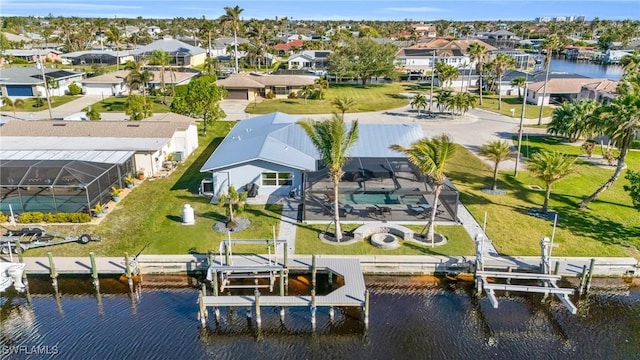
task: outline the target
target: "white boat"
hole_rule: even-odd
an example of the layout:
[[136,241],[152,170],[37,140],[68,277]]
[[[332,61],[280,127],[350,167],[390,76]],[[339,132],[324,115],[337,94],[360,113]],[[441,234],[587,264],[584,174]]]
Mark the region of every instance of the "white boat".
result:
[[0,292],[3,292],[11,286],[13,285],[17,291],[22,291],[26,288],[22,281],[22,277],[25,270],[26,265],[21,263],[5,262],[0,262]]

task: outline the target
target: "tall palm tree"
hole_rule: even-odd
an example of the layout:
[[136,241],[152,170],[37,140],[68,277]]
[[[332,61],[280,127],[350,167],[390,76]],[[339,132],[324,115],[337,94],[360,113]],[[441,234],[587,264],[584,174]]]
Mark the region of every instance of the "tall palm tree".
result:
[[309,84],[301,87],[299,94],[303,97],[305,101],[305,106],[307,103],[307,99],[312,95],[315,90],[314,86]]
[[637,132],[640,131],[640,72],[632,72],[625,75],[617,90],[620,95],[609,104],[599,109],[594,116],[595,121],[598,121],[601,130],[611,138],[619,149],[619,154],[615,171],[611,178],[596,190],[593,194],[581,201],[578,205],[579,208],[584,208],[617,180],[625,166],[626,157]]
[[475,42],[468,46],[467,51],[472,62],[476,62],[476,70],[479,75],[479,89],[480,105],[483,106],[483,99],[482,95],[483,85],[482,72],[484,64],[488,57],[488,53],[487,48],[479,43]]
[[153,51],[151,57],[151,62],[155,65],[160,65],[161,88],[163,95],[163,103],[165,103],[166,97],[166,92],[165,71],[165,67],[170,63],[171,59],[168,53],[163,50],[159,49]]
[[412,97],[410,104],[411,108],[417,108],[418,112],[418,117],[420,117],[420,109],[422,108],[426,108],[428,103],[427,102],[426,96],[422,94],[417,94]]
[[335,238],[338,243],[342,240],[342,233],[339,220],[339,186],[340,180],[343,174],[343,167],[349,157],[349,152],[351,148],[357,140],[359,135],[358,120],[353,121],[348,129],[343,119],[334,114],[333,118],[322,121],[303,120],[296,123],[301,126],[319,153],[322,161],[328,168],[329,175],[333,183],[333,188],[335,232]]
[[633,53],[628,55],[621,58],[620,62],[623,66],[626,72],[628,72],[640,70],[640,50],[635,50]]
[[502,78],[506,70],[516,67],[516,63],[514,58],[504,53],[499,53],[492,62],[492,67],[498,79],[498,95],[499,99],[498,104],[498,110],[501,110],[502,106],[502,102],[501,100],[502,96],[501,91],[501,84]]
[[416,166],[420,173],[430,177],[434,186],[434,200],[428,230],[427,239],[431,241],[434,247],[435,236],[434,231],[435,219],[437,212],[438,201],[442,188],[445,183],[446,177],[444,173],[446,164],[453,154],[455,150],[455,145],[447,134],[441,134],[431,139],[424,138],[415,142],[408,148],[398,144],[391,145],[390,149],[404,153],[410,162]]
[[341,119],[344,120],[344,113],[356,107],[356,102],[352,97],[346,96],[340,96],[333,99],[332,98],[331,104],[338,109],[341,113]]
[[227,26],[232,28],[234,36],[234,46],[235,68],[235,72],[238,73],[239,72],[238,57],[238,44],[237,35],[241,28],[241,19],[240,15],[244,10],[237,5],[234,7],[224,7],[226,14],[221,16],[220,21]]
[[521,88],[525,86],[526,80],[524,77],[519,77],[514,79],[510,82],[511,86],[519,88],[518,89],[518,98],[522,98]]
[[546,90],[550,70],[551,58],[554,50],[560,49],[563,43],[558,35],[554,34],[550,34],[542,43],[542,48],[546,50],[545,63],[546,70],[545,77],[545,81],[543,87],[543,93],[542,100],[540,106],[538,125],[542,125],[542,117],[544,106],[544,100],[546,96]]
[[493,180],[492,189],[493,191],[497,190],[498,173],[499,165],[502,161],[510,159],[513,155],[513,153],[508,142],[503,140],[495,140],[485,144],[480,147],[479,152],[480,155],[487,158],[493,162],[494,164]]
[[546,214],[548,210],[548,205],[551,192],[552,184],[566,176],[572,172],[574,164],[577,158],[567,156],[557,151],[552,152],[550,151],[542,150],[542,151],[535,153],[529,158],[527,166],[532,175],[541,179],[545,182],[546,187],[543,205],[541,211]]

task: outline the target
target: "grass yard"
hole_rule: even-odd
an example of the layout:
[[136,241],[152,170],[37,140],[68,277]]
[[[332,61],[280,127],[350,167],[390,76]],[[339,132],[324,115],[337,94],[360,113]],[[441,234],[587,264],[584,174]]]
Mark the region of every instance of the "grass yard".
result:
[[[522,99],[515,96],[502,96],[502,110],[498,110],[498,95],[483,95],[483,106],[479,105],[479,98],[475,108],[487,110],[511,117],[512,116],[511,109],[515,109],[513,117],[520,118],[522,110]],[[539,116],[540,107],[536,105],[528,104],[527,103],[524,117],[528,119],[537,119]],[[543,118],[552,116],[553,111],[556,107],[545,106],[543,112]]]
[[[320,254],[343,255],[472,255],[475,253],[473,241],[461,225],[449,226],[437,226],[436,231],[446,235],[448,239],[448,243],[441,246],[432,247],[427,245],[425,246],[412,242],[407,242],[401,241],[402,245],[398,248],[393,250],[385,250],[377,248],[372,245],[367,241],[363,241],[348,245],[335,245],[324,243],[319,240],[318,235],[327,228],[327,225],[310,225],[300,224],[297,229],[296,244],[296,254]],[[360,226],[356,224],[341,224],[343,231],[353,230]],[[416,232],[422,232],[423,226],[417,225],[410,225],[409,228]],[[332,226],[329,231],[334,231]]]
[[[591,193],[611,176],[613,169],[600,167],[579,161],[572,174],[554,184],[550,201],[550,209],[560,213],[554,242],[559,246],[553,249],[553,254],[560,256],[629,256],[640,257],[640,218],[636,209],[632,207],[631,199],[623,189],[623,176],[584,211],[577,209],[576,204]],[[513,171],[501,172],[499,178],[499,188],[509,191],[504,197],[485,194],[480,190],[491,186],[492,170],[471,153],[460,147],[448,165],[448,174],[461,192],[460,198],[480,224],[487,211],[487,233],[500,253],[507,255],[539,255],[541,237],[551,237],[553,222],[527,215],[529,208],[540,208],[544,198],[544,191],[529,190],[529,185],[538,185],[544,189],[544,182],[531,177],[526,171],[520,171],[517,178],[513,177]],[[523,139],[522,153],[526,156],[542,149],[556,150],[575,155],[581,154],[580,147],[564,144],[554,137],[537,136]],[[640,167],[640,152],[631,152],[628,157],[628,166],[632,168]]]
[[[112,96],[91,105],[91,106],[96,108],[98,112],[102,113],[105,112],[125,112],[127,97],[118,97]],[[152,101],[152,109],[153,113],[165,113],[171,111],[169,106],[162,104],[162,96],[147,96],[147,99]],[[168,101],[170,102],[171,97],[167,97]]]
[[376,84],[367,86],[332,84],[326,92],[325,100],[311,100],[297,99],[279,99],[265,100],[256,104],[249,104],[245,110],[246,112],[256,114],[265,114],[277,111],[290,114],[329,114],[337,110],[330,104],[333,98],[346,96],[354,98],[356,102],[356,107],[348,112],[364,112],[384,110],[396,108],[404,106],[409,103],[408,99],[399,94],[409,90],[406,84],[395,83],[382,85]]
[[[92,242],[86,245],[72,244],[29,250],[25,255],[32,256],[45,256],[49,250],[58,256],[88,256],[89,251],[93,251],[98,255],[122,256],[126,251],[134,255],[148,243],[146,254],[185,254],[189,252],[205,253],[209,250],[217,251],[220,240],[227,238],[227,234],[215,233],[212,228],[216,221],[224,218],[224,209],[218,207],[209,203],[209,198],[194,195],[204,174],[199,173],[199,169],[228,132],[234,122],[217,122],[210,125],[207,138],[200,137],[201,147],[194,153],[167,178],[148,181],[135,187],[114,209],[110,211],[99,225],[65,226],[46,226],[52,230],[77,234],[84,231],[92,235],[100,235],[104,239],[100,242]],[[232,239],[272,239],[272,226],[278,226],[282,207],[277,205],[248,206],[243,216],[249,218],[252,224],[251,229],[232,235]],[[196,224],[192,226],[181,226],[181,212],[183,204],[190,204],[195,210]],[[241,250],[248,251],[267,252],[263,245]]]
[[[42,98],[42,106],[38,107],[36,105],[36,98],[29,98],[24,100],[24,106],[20,107],[16,107],[16,112],[33,112],[46,111],[48,108],[48,106],[46,98]],[[62,96],[51,96],[51,107],[54,108],[60,106],[74,100],[78,100],[81,96],[64,95]],[[13,108],[9,106],[4,106],[0,108],[1,111],[13,112]]]

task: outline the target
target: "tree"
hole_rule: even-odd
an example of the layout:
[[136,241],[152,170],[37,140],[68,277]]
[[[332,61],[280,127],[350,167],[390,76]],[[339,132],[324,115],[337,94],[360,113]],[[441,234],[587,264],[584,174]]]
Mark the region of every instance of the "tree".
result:
[[499,165],[502,161],[510,159],[513,155],[513,153],[508,142],[503,140],[495,140],[481,146],[479,152],[480,155],[487,158],[494,163],[493,181],[492,188],[493,191],[497,190],[498,173]]
[[554,135],[567,137],[570,141],[574,142],[584,136],[589,137],[593,136],[596,132],[594,127],[594,123],[591,118],[600,105],[598,102],[590,99],[586,99],[578,101],[565,102],[553,111],[552,120],[547,127],[547,133]]
[[418,117],[420,117],[420,111],[421,107],[426,109],[428,103],[427,102],[426,96],[422,94],[417,94],[412,97],[412,98],[410,102],[410,105],[413,110],[414,106],[418,111]]
[[346,96],[339,96],[333,99],[332,98],[331,104],[338,109],[341,113],[341,119],[344,120],[344,116],[345,112],[346,112],[354,108],[355,108],[356,102],[352,97]]
[[561,48],[563,44],[559,36],[555,34],[551,34],[544,40],[542,44],[542,48],[546,50],[545,62],[544,63],[546,68],[545,77],[545,81],[543,87],[543,91],[542,100],[540,106],[538,125],[542,125],[542,117],[544,106],[544,100],[546,97],[546,93],[551,62],[551,58],[554,50],[557,50]]
[[163,103],[166,103],[166,92],[165,71],[165,67],[171,63],[171,59],[168,53],[161,49],[152,51],[151,60],[151,64],[160,66],[161,88],[163,95]]
[[208,124],[212,120],[217,120],[225,117],[226,115],[219,105],[221,100],[227,95],[227,91],[223,88],[215,84],[216,76],[208,75],[204,75],[192,80],[187,86],[186,92],[181,96],[176,96],[171,105],[171,110],[177,113],[197,118],[203,118],[203,132],[206,137]]
[[435,239],[434,228],[439,198],[442,188],[445,183],[446,177],[444,173],[446,164],[453,154],[455,150],[455,145],[447,134],[441,134],[431,139],[424,138],[415,142],[408,148],[398,144],[391,145],[390,149],[404,153],[410,162],[415,165],[421,174],[428,176],[432,180],[434,188],[434,202],[432,206],[431,218],[429,223],[427,239],[431,241],[433,247]]
[[397,51],[397,47],[389,43],[380,44],[370,39],[364,38],[351,38],[346,40],[344,46],[339,47],[335,52],[329,55],[329,70],[333,73],[343,76],[354,77],[361,80],[363,87],[370,81],[372,77],[385,76],[392,76],[396,73],[394,63]]
[[439,62],[435,64],[435,68],[437,73],[439,82],[442,87],[448,87],[452,85],[453,80],[457,79],[459,75],[458,69],[454,66],[443,62]]
[[7,98],[6,96],[2,98],[5,107],[6,106],[11,107],[13,111],[14,118],[16,118],[16,108],[23,108],[25,103],[23,99],[21,99],[11,100],[8,96]]
[[89,120],[96,121],[101,119],[101,115],[94,106],[90,106],[85,109],[85,113]]
[[640,71],[640,50],[634,50],[634,52],[628,55],[621,58],[620,62],[623,66],[625,71],[627,72],[636,71]]
[[480,105],[483,106],[483,99],[482,95],[483,87],[482,72],[485,61],[487,60],[488,54],[487,48],[479,43],[475,42],[468,46],[467,51],[470,57],[471,61],[476,63],[476,71],[479,75],[479,89]]
[[640,72],[632,72],[625,75],[616,90],[620,95],[607,105],[600,107],[594,116],[599,130],[606,134],[612,139],[619,150],[619,154],[615,171],[611,178],[596,190],[593,194],[581,201],[578,205],[579,208],[585,208],[589,203],[597,198],[600,194],[611,186],[619,177],[625,165],[626,157],[637,132],[640,128]]
[[224,193],[220,195],[218,205],[222,207],[228,204],[227,210],[228,220],[227,225],[226,223],[227,228],[235,228],[236,225],[235,220],[235,214],[240,213],[244,210],[244,207],[248,194],[246,191],[241,193],[238,192],[233,185],[230,185],[228,189],[228,193]]
[[314,93],[315,89],[313,85],[303,85],[299,91],[298,95],[299,97],[303,97],[305,101],[305,106],[307,103],[307,98],[311,96]]
[[349,157],[350,150],[358,138],[359,133],[358,120],[353,121],[348,129],[343,119],[334,114],[333,118],[321,121],[305,120],[297,122],[301,126],[319,153],[322,161],[328,168],[329,175],[333,183],[333,198],[334,200],[333,209],[335,225],[335,238],[338,243],[342,240],[342,233],[340,225],[339,212],[339,188],[340,180],[343,174],[343,167]]
[[628,185],[624,185],[623,187],[625,191],[629,192],[633,204],[636,209],[640,210],[640,173],[632,170],[628,170],[625,176],[625,179],[629,180],[630,184]]
[[139,95],[132,95],[127,98],[127,102],[125,106],[125,113],[130,116],[131,120],[141,120],[152,115],[153,113],[151,104],[146,102],[145,98]]
[[518,98],[522,98],[521,90],[524,86],[526,82],[526,79],[524,77],[520,77],[513,79],[510,84],[512,85],[510,86],[517,87],[518,89]]
[[515,59],[508,55],[504,53],[499,53],[492,62],[492,67],[498,79],[498,91],[497,89],[499,99],[498,104],[498,110],[501,110],[502,106],[501,82],[504,74],[508,69],[514,68],[516,64]]
[[74,80],[68,87],[68,94],[73,96],[82,94],[82,89]]
[[551,193],[552,184],[568,175],[572,172],[574,164],[577,158],[567,156],[557,151],[552,152],[550,151],[542,150],[542,151],[535,153],[529,158],[527,166],[532,175],[541,179],[544,181],[546,186],[544,202],[541,211],[542,213],[546,214],[548,210],[548,204]]
[[240,14],[245,10],[236,5],[235,7],[225,7],[224,9],[226,13],[220,17],[220,22],[225,26],[229,27],[233,30],[234,40],[234,46],[235,68],[235,73],[239,73],[238,56],[238,42],[237,37],[242,25]]
[[448,106],[452,93],[450,90],[440,90],[435,97],[435,99],[438,105],[438,108],[439,112],[444,112],[444,111]]

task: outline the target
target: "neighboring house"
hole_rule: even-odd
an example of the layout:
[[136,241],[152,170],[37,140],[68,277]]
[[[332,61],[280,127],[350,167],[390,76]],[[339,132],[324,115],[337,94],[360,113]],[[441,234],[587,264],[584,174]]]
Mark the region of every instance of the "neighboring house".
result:
[[145,29],[145,30],[148,34],[155,38],[161,34],[162,33],[162,29],[160,27],[156,26],[150,26]]
[[79,83],[82,81],[84,73],[76,72],[68,70],[63,70],[47,68],[41,70],[35,67],[21,67],[19,68],[8,68],[2,70],[2,76],[0,79],[0,93],[11,98],[21,98],[46,97],[47,93],[45,86],[45,82],[42,77],[42,71],[44,71],[46,77],[55,80],[57,87],[49,89],[49,95],[54,96],[60,96],[65,94],[68,90],[68,86],[73,82]]
[[109,65],[124,64],[130,60],[134,60],[134,57],[127,51],[97,50],[87,50],[83,51],[80,51],[63,54],[62,57],[67,63],[74,65],[91,65],[95,64],[104,65]]
[[64,48],[64,44],[60,43],[37,43],[39,44],[34,44],[30,47],[33,49],[46,49],[60,51]]
[[50,212],[67,212],[88,211],[98,202],[105,204],[111,200],[110,192],[111,186],[124,187],[124,178],[129,174],[136,174],[139,170],[147,176],[153,176],[161,172],[165,159],[172,153],[175,160],[182,161],[198,147],[197,126],[193,119],[181,115],[166,113],[141,121],[11,121],[2,126],[2,140],[0,144],[0,161],[3,170],[0,174],[0,186],[8,191],[3,193],[0,211],[6,211],[10,203],[15,212],[33,211]]
[[[528,103],[539,105],[543,104],[548,105],[553,98],[556,102],[568,101],[577,99],[582,90],[585,85],[596,84],[603,82],[606,79],[579,78],[575,77],[573,78],[550,78],[546,86],[546,91],[544,90],[545,82],[543,81],[536,82],[528,85],[527,93],[526,95]],[[547,93],[543,100],[542,96],[543,92]]]
[[[222,193],[226,193],[230,184],[239,189],[248,184],[259,185],[258,194],[265,197],[272,195],[286,195],[292,192],[302,194],[306,173],[317,171],[322,167],[319,154],[302,128],[297,123],[299,117],[276,112],[239,121],[202,167],[200,171],[212,174],[210,180],[213,185],[213,196],[218,196]],[[390,144],[400,144],[406,147],[425,136],[419,125],[391,125],[359,124],[359,138],[350,151],[350,159],[360,158],[363,163],[368,158],[407,158],[400,153],[389,149]]]
[[619,81],[614,81],[606,79],[601,81],[588,84],[582,86],[579,93],[577,98],[578,100],[587,99],[592,99],[602,103],[606,104],[616,97],[618,95],[617,88]]
[[130,72],[129,70],[121,70],[119,71],[113,72],[97,76],[84,79],[81,82],[84,95],[120,96],[127,95],[129,90],[126,80],[126,78]]
[[[185,85],[189,83],[192,79],[200,74],[199,72],[189,68],[182,68],[176,69],[166,68],[164,74],[164,82],[166,87],[173,86],[181,85]],[[152,76],[152,79],[149,84],[150,89],[156,88],[160,88],[162,85],[162,74],[160,70],[156,67],[148,67],[149,70]]]
[[633,51],[631,50],[609,50],[604,54],[603,61],[606,64],[616,64],[620,63],[620,60],[625,57],[630,55]]
[[486,33],[481,38],[481,40],[490,45],[496,48],[501,49],[512,49],[516,48],[520,40],[515,34],[509,31],[505,30],[498,30],[498,31]]
[[491,56],[494,57],[498,54],[503,53],[511,57],[516,61],[516,65],[515,69],[527,71],[528,70],[534,70],[536,63],[536,61],[534,56],[523,51],[519,50],[499,49],[500,50],[495,50],[491,52]]
[[297,40],[293,40],[286,43],[282,43],[274,45],[273,48],[277,51],[277,55],[281,57],[287,56],[291,55],[293,51],[299,50],[303,46],[304,42],[304,40],[300,40],[296,39]]
[[6,37],[9,42],[13,42],[20,43],[18,42],[30,43],[34,40],[33,39],[29,37],[15,34],[7,32],[2,32],[2,34]]
[[437,36],[437,32],[436,27],[430,24],[424,24],[424,22],[420,22],[420,23],[410,25],[412,26],[413,32],[417,35],[422,38],[436,38]]
[[206,49],[198,48],[170,37],[166,37],[149,44],[141,47],[130,52],[135,58],[136,61],[147,60],[151,57],[154,51],[159,50],[165,51],[170,56],[170,66],[181,66],[192,67],[200,65],[204,63],[206,58]]
[[35,49],[6,49],[3,53],[10,56],[30,62],[36,62],[40,61],[51,62],[61,62],[62,60],[60,51],[47,49],[43,50]]
[[[223,37],[212,40],[211,49],[209,49],[210,56],[218,58],[228,56],[233,53],[234,41],[234,37]],[[240,45],[249,42],[245,39],[238,36],[237,41],[238,45]]]
[[442,62],[460,68],[475,67],[475,62],[471,63],[467,50],[472,43],[479,43],[485,46],[489,52],[497,49],[479,40],[452,40],[439,38],[416,44],[407,48],[400,49],[396,57],[396,66],[416,71],[431,71],[434,61],[430,58],[435,57],[437,62]]
[[256,75],[243,73],[232,75],[225,79],[216,81],[216,85],[223,86],[228,91],[228,95],[226,99],[238,99],[254,101],[257,96],[265,97],[267,93],[271,93],[275,94],[277,98],[285,98],[293,92],[298,92],[304,85],[312,85],[316,77],[308,76],[284,75]]
[[288,69],[311,70],[325,70],[328,66],[328,57],[331,51],[325,50],[306,50],[296,54],[292,55],[288,60]]

